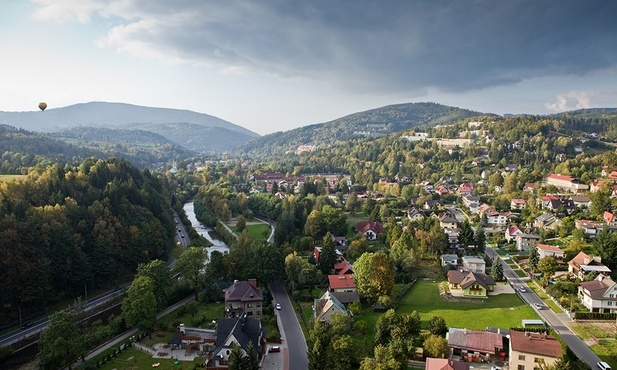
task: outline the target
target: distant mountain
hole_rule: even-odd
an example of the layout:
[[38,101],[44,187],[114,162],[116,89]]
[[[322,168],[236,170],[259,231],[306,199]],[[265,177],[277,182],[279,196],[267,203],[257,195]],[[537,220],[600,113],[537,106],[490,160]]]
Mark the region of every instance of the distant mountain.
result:
[[177,144],[192,150],[203,152],[214,151],[229,151],[251,139],[260,136],[255,133],[242,127],[213,116],[186,110],[146,107],[122,103],[90,102],[59,108],[48,109],[43,112],[0,112],[0,123],[39,132],[57,132],[65,129],[79,126],[90,127],[102,127],[110,129],[138,129],[154,132],[163,136]]
[[365,137],[373,137],[398,132],[415,128],[422,129],[439,125],[449,124],[458,120],[478,116],[484,113],[433,103],[408,103],[387,106],[353,114],[328,122],[306,126],[284,132],[279,132],[253,139],[238,149],[239,151],[246,152],[258,151],[263,154],[271,154],[287,150],[292,150],[301,145],[313,145],[330,144],[336,141],[342,141]]

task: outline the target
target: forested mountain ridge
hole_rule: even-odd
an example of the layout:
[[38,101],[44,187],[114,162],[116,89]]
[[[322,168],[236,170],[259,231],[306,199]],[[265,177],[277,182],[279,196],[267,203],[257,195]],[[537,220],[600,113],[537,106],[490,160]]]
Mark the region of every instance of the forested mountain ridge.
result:
[[[170,206],[170,196],[164,179],[155,177],[147,170],[141,171],[124,160],[115,158],[104,160],[89,158],[78,167],[57,165],[32,171],[24,181],[0,182],[0,285],[0,303],[4,307],[16,307],[21,303],[23,313],[39,309],[53,302],[82,295],[85,286],[90,290],[109,286],[125,275],[131,276],[139,264],[155,259],[166,260],[173,243],[175,227]],[[3,309],[2,323],[15,318],[16,309]]]
[[155,132],[178,144],[197,151],[229,151],[241,144],[259,135],[240,126],[213,116],[187,110],[147,107],[122,103],[90,102],[59,108],[49,108],[43,112],[0,112],[0,123],[6,124],[33,131],[46,132],[53,132],[68,128],[80,126],[128,129],[140,129]]
[[258,152],[262,154],[271,154],[289,150],[294,150],[301,145],[312,145],[331,144],[339,140],[345,141],[353,138],[374,137],[416,128],[423,129],[440,125],[449,124],[459,120],[483,114],[479,112],[433,103],[409,103],[403,104],[390,105],[349,115],[329,122],[310,125],[287,131],[275,133],[251,140],[238,149],[242,152]]

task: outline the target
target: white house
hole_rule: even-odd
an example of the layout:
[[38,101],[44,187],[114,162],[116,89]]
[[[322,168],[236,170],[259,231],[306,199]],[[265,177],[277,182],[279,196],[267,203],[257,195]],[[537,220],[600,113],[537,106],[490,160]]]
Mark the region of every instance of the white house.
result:
[[464,270],[484,274],[486,268],[486,264],[483,258],[476,256],[463,256],[462,258]]
[[537,246],[538,250],[539,258],[542,259],[548,256],[553,256],[557,258],[563,258],[564,256],[564,251],[559,248],[561,247],[557,246],[556,246],[538,243]]
[[540,240],[540,236],[533,234],[527,234],[523,233],[525,234],[520,234],[516,236],[516,245],[517,249],[521,251],[530,249],[532,245],[535,245]]
[[613,312],[617,312],[617,284],[609,277],[600,274],[595,280],[579,283],[578,292],[578,296],[582,304],[592,312],[602,312],[606,313]]
[[458,264],[458,255],[454,254],[445,254],[441,256],[441,262],[442,266],[444,266],[448,265],[456,267]]

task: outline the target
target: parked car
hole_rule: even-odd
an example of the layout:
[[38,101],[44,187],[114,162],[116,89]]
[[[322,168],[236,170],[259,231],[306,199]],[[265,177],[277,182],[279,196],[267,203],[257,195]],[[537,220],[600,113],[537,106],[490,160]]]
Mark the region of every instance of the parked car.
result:
[[269,348],[268,352],[272,353],[273,352],[280,352],[280,346],[274,346]]
[[31,322],[27,322],[29,323],[25,323],[22,327],[22,329],[27,329],[33,326],[33,323]]
[[281,304],[280,303],[276,303],[275,307],[277,311],[278,310],[281,310],[282,308]]
[[502,370],[502,368],[498,366],[493,366],[492,365],[491,370]]
[[536,309],[541,310],[543,309],[543,306],[541,304],[537,303],[533,303],[533,305],[534,305]]

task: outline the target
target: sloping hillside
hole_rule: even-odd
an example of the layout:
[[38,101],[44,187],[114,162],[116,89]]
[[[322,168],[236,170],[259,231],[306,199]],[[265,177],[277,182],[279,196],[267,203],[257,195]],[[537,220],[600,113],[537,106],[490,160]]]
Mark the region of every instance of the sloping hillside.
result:
[[300,145],[315,145],[330,144],[336,141],[345,140],[361,137],[372,137],[411,129],[416,127],[422,128],[451,123],[461,119],[477,116],[483,113],[433,103],[407,103],[387,106],[353,114],[325,123],[311,125],[284,132],[279,132],[254,139],[242,146],[239,150],[245,152],[259,151],[264,154],[271,154],[283,151],[296,149]]

